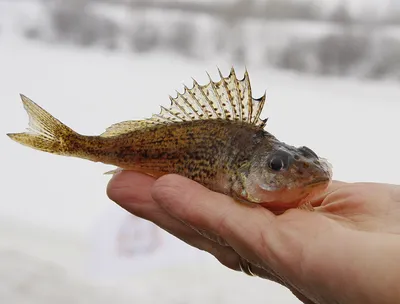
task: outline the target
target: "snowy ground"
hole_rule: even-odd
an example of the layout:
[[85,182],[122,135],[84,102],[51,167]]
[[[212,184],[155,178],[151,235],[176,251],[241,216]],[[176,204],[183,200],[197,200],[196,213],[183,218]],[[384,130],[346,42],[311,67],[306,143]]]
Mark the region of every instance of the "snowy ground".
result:
[[[152,239],[151,226],[136,225],[128,214],[109,201],[104,192],[109,178],[101,174],[110,167],[81,160],[50,155],[25,148],[9,140],[4,133],[22,131],[27,125],[27,118],[19,100],[19,93],[25,94],[74,129],[85,134],[98,134],[114,122],[145,117],[158,110],[161,104],[169,104],[168,95],[182,89],[182,82],[190,85],[192,76],[202,83],[206,82],[206,70],[216,77],[216,64],[227,74],[232,63],[223,61],[195,62],[160,54],[136,57],[131,54],[116,54],[58,46],[50,48],[40,44],[28,44],[3,33],[0,37],[0,129],[0,145],[3,157],[1,189],[3,196],[0,202],[0,303],[7,303],[138,303],[220,303],[298,303],[290,293],[277,285],[227,270],[205,254],[187,247],[158,230],[155,233],[160,241],[155,252],[124,257],[118,256],[118,244],[115,240],[120,234],[120,226],[126,223],[125,236],[132,243],[122,242],[124,247],[135,246],[133,239],[144,246]],[[268,102],[263,115],[270,117],[268,129],[280,139],[294,145],[306,145],[330,160],[334,167],[334,178],[348,181],[370,181],[400,183],[400,169],[398,131],[400,127],[400,88],[396,82],[370,82],[345,79],[317,78],[248,67],[255,96],[260,96],[267,88]],[[142,231],[140,241],[131,231]],[[243,67],[238,66],[239,76],[243,71]],[[146,233],[150,233],[148,238],[142,236]]]

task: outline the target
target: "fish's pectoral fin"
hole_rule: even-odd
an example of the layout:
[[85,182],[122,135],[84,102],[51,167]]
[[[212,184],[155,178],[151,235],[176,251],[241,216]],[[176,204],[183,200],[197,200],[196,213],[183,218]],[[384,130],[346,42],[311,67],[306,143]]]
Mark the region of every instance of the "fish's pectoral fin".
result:
[[233,199],[237,201],[246,205],[254,206],[257,204],[261,203],[260,200],[254,197],[249,193],[246,190],[244,186],[243,181],[240,180],[232,189],[231,195]]
[[300,203],[298,207],[297,208],[297,209],[307,211],[311,211],[311,212],[315,211],[315,209],[312,205],[311,202],[307,201],[309,202],[301,203]]
[[250,201],[245,197],[236,193],[237,192],[232,192],[231,197],[237,202],[241,204],[243,204],[247,206],[254,207],[256,206],[255,202]]
[[250,167],[250,163],[246,162],[246,163],[242,164],[238,170],[235,180],[232,187],[232,191],[231,195],[235,200],[243,202],[247,204],[251,204],[252,205],[261,203],[260,200],[252,196],[246,188],[246,184],[248,173],[248,171]]

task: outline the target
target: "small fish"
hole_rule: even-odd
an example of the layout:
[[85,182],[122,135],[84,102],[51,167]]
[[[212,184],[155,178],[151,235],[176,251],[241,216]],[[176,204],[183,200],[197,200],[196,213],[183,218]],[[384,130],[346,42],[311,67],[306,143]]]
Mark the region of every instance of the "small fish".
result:
[[266,94],[257,99],[253,98],[248,72],[245,71],[243,79],[239,80],[232,67],[229,76],[224,77],[219,70],[221,79],[217,82],[211,79],[207,85],[199,85],[194,79],[192,88],[185,87],[183,94],[178,92],[175,98],[170,96],[171,104],[169,108],[161,107],[161,112],[143,120],[126,121],[112,125],[100,136],[87,136],[79,134],[55,118],[28,98],[21,94],[22,102],[29,116],[29,132],[21,133],[7,134],[11,139],[21,144],[38,150],[60,155],[75,157],[117,166],[117,170],[108,173],[114,173],[120,170],[132,170],[144,173],[158,178],[163,175],[173,173],[187,177],[214,191],[228,195],[241,202],[261,204],[267,208],[284,210],[290,208],[312,209],[309,201],[328,187],[332,179],[331,165],[306,146],[296,147],[283,143],[265,130],[267,120],[260,117],[266,98]]

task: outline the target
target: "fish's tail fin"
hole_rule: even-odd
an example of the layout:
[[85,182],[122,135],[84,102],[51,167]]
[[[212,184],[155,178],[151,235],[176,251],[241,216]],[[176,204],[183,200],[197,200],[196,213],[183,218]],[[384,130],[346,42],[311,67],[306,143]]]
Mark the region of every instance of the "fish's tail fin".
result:
[[72,151],[71,147],[75,146],[77,148],[77,141],[83,137],[62,123],[31,100],[25,96],[21,94],[22,103],[29,117],[29,127],[28,132],[22,133],[13,133],[7,134],[11,139],[23,145],[42,151],[60,155],[72,156],[76,156],[78,150]]

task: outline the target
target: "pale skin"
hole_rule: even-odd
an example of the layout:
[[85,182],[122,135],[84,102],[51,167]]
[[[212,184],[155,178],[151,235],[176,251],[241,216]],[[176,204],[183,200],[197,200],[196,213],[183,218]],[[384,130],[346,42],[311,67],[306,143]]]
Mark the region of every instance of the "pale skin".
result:
[[240,258],[250,263],[252,272],[257,276],[277,282],[287,287],[304,303],[349,303],[354,304],[381,303],[400,303],[400,186],[374,183],[352,183],[334,182],[324,195],[312,202],[315,212],[292,209],[278,216],[260,206],[241,204],[224,195],[213,192],[190,180],[176,175],[167,175],[156,180],[149,176],[130,171],[117,173],[109,183],[107,190],[108,196],[129,212],[152,222],[192,246],[208,252],[216,257],[223,265],[234,270],[240,270],[239,264]]

